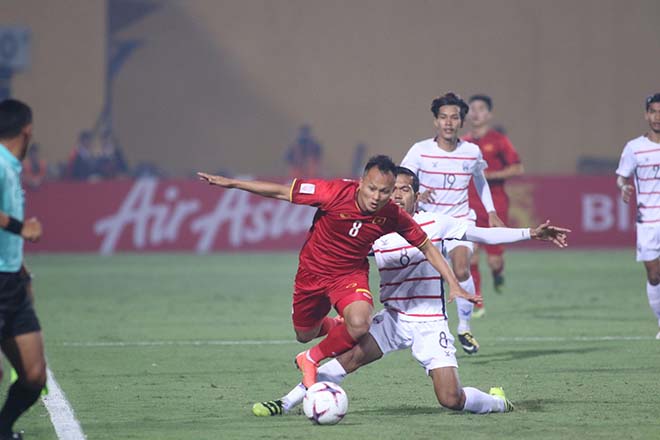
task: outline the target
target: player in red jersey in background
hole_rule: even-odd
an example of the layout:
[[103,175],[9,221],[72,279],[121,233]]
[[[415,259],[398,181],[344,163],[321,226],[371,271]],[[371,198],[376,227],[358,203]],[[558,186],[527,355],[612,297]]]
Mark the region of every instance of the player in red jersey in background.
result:
[[[327,335],[320,343],[296,356],[296,363],[302,372],[304,386],[308,387],[316,382],[317,368],[322,360],[336,356],[352,348],[362,336],[368,332],[373,311],[373,301],[368,282],[369,265],[367,257],[375,240],[391,232],[397,232],[412,245],[419,248],[432,265],[448,282],[450,300],[459,297],[472,301],[477,299],[463,290],[443,257],[410,215],[390,200],[395,182],[395,165],[388,156],[374,156],[368,161],[360,181],[345,180],[295,179],[291,186],[266,182],[241,180],[199,173],[200,179],[213,185],[244,190],[263,196],[318,207],[314,220],[299,256],[299,264],[294,286],[292,318],[297,341],[305,343],[317,337]],[[327,317],[332,307],[336,309],[341,319]]]
[[[470,110],[468,115],[473,129],[464,139],[478,145],[488,166],[484,171],[485,176],[489,185],[493,202],[498,216],[508,226],[509,199],[504,186],[507,179],[524,174],[524,170],[517,152],[506,135],[491,127],[493,102],[491,96],[479,94],[469,98]],[[500,294],[504,283],[503,271],[504,267],[504,247],[500,245],[483,245],[487,255],[487,260],[493,276],[494,288]],[[481,227],[488,227],[488,216],[472,182],[469,188],[469,205],[477,214],[476,226]],[[470,269],[475,285],[476,295],[481,297],[481,287],[479,267],[479,246],[475,244]],[[482,316],[486,311],[480,303],[472,316],[477,317]]]

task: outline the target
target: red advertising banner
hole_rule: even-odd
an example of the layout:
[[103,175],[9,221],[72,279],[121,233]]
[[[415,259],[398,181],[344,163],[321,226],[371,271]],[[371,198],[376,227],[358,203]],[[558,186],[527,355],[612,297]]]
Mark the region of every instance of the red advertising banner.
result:
[[[94,183],[52,182],[26,192],[27,216],[37,216],[44,225],[44,238],[37,244],[26,244],[27,252],[98,252],[102,254],[131,251],[146,252],[159,251],[220,252],[298,250],[312,221],[314,208],[258,197],[245,192],[210,187],[195,180],[165,180],[144,179],[133,181],[114,181]],[[571,247],[634,247],[634,207],[621,203],[613,177],[571,177],[531,177],[510,182],[507,189],[511,199],[510,226],[536,225],[546,219],[574,230],[569,239]],[[537,245],[532,242],[518,245],[527,247]]]

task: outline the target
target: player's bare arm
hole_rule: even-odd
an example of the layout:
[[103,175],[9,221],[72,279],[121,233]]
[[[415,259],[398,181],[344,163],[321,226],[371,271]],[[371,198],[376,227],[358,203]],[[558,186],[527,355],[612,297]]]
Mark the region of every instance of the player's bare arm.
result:
[[619,175],[617,178],[617,186],[620,190],[622,199],[625,203],[629,203],[634,189],[633,185],[630,182],[629,178],[624,177]]
[[457,297],[463,298],[475,304],[479,302],[481,298],[471,295],[462,288],[461,287],[457,278],[445,259],[436,247],[432,243],[429,239],[419,248],[429,262],[441,275],[447,283],[449,290],[448,302],[452,302]]
[[222,176],[208,174],[199,171],[197,174],[201,180],[211,185],[220,186],[226,188],[234,188],[250,192],[262,196],[281,200],[290,201],[290,193],[291,187],[288,185],[284,185],[270,182],[245,180],[235,179]]
[[505,180],[514,177],[521,176],[524,172],[524,166],[520,163],[509,165],[500,170],[492,171],[485,170],[484,173],[487,180]]
[[34,242],[38,241],[42,234],[42,226],[38,219],[34,218],[34,217],[22,222],[9,216],[5,213],[0,211],[0,228],[4,229],[16,234],[29,241]]

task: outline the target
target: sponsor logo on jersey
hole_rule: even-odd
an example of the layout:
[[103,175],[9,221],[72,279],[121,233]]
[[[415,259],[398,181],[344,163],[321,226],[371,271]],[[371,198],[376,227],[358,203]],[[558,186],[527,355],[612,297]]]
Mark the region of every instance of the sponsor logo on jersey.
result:
[[464,161],[462,165],[462,168],[464,172],[465,172],[469,171],[470,167],[470,162],[466,161]]
[[300,187],[299,193],[302,194],[310,194],[310,195],[315,193],[315,184],[309,183],[302,183]]

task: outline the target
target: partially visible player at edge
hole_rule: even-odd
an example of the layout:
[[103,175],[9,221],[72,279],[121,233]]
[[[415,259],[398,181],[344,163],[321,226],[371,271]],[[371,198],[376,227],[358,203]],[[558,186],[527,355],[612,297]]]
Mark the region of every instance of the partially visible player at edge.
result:
[[13,425],[20,416],[36,402],[46,382],[46,365],[43,340],[39,323],[32,303],[30,277],[23,260],[23,240],[38,241],[43,231],[40,223],[35,217],[24,221],[24,196],[21,184],[22,161],[25,157],[32,135],[32,112],[29,106],[17,100],[8,99],[0,102],[0,338],[0,345],[4,354],[18,374],[18,379],[10,386],[4,405],[0,411],[0,440],[21,439],[23,435],[13,432]]
[[[432,268],[425,262],[421,253],[407,245],[403,238],[394,233],[383,237],[374,243],[374,252],[380,275],[380,300],[385,308],[373,318],[369,333],[363,337],[355,347],[320,367],[318,373],[319,380],[341,383],[346,375],[392,351],[411,348],[413,356],[431,377],[438,402],[444,407],[475,413],[504,412],[514,409],[499,386],[492,388],[489,395],[475,388],[461,386],[458,374],[452,335],[448,327],[441,278],[434,275]],[[441,214],[415,211],[419,192],[419,182],[416,175],[406,168],[398,167],[392,199],[410,214],[424,230],[435,245],[441,248],[443,240],[464,239],[486,243],[507,243],[529,239],[551,241],[561,248],[566,246],[566,235],[569,230],[552,226],[547,222],[535,228],[479,228],[469,222]],[[257,416],[281,415],[302,402],[306,391],[300,384],[281,399],[253,404],[253,413]]]
[[[462,138],[479,146],[484,159],[488,166],[483,172],[488,182],[494,206],[498,216],[504,223],[508,225],[509,198],[505,190],[505,183],[507,179],[522,175],[524,171],[518,153],[506,135],[491,127],[493,103],[491,96],[483,94],[479,94],[469,97],[469,119],[473,130]],[[487,255],[487,262],[492,274],[495,291],[501,293],[504,282],[504,247],[500,245],[482,245]],[[488,214],[478,196],[475,186],[471,183],[469,189],[469,204],[476,214],[476,225],[480,227],[489,227]],[[482,246],[474,245],[470,268],[471,275],[474,281],[476,295],[481,297],[481,280],[479,268],[479,251]],[[485,312],[485,304],[476,305],[474,317],[482,316]]]
[[[636,191],[637,209],[637,221],[636,225],[637,239],[636,260],[644,263],[647,275],[646,290],[649,304],[658,319],[658,326],[660,327],[660,177],[658,170],[660,166],[660,93],[655,93],[647,98],[645,104],[645,117],[650,129],[647,133],[628,142],[624,147],[617,170],[617,184],[624,202],[629,203],[634,189]],[[634,176],[635,184],[633,188],[630,179]],[[655,338],[660,340],[660,329]]]
[[[373,308],[373,301],[368,282],[369,263],[367,257],[375,240],[391,232],[398,232],[412,245],[419,248],[438,272],[447,280],[450,291],[450,300],[457,297],[475,301],[477,300],[462,289],[441,253],[430,243],[426,234],[412,219],[410,215],[390,200],[395,181],[394,173],[395,165],[389,157],[380,155],[370,158],[359,182],[348,180],[295,179],[291,186],[273,183],[241,180],[199,173],[200,178],[212,185],[245,190],[262,196],[318,207],[313,223],[300,253],[298,270],[295,279],[293,299],[293,324],[297,340],[306,343],[317,337],[327,335],[320,343],[296,356],[296,363],[303,375],[302,382],[306,388],[315,383],[318,365],[322,360],[339,355],[353,347],[369,330]],[[338,311],[339,318],[327,317],[332,306]]]
[[[421,185],[420,208],[425,211],[445,214],[474,222],[477,216],[468,204],[468,189],[470,182],[474,181],[477,191],[488,213],[489,226],[505,226],[495,211],[488,184],[483,172],[487,166],[477,145],[459,139],[458,135],[469,109],[468,104],[456,94],[450,92],[433,100],[431,106],[436,132],[435,137],[415,143],[402,160],[401,165],[413,171],[418,177]],[[470,272],[470,262],[473,245],[467,241],[452,241],[445,246],[452,268],[462,288],[471,294],[475,294],[475,287]],[[465,352],[469,354],[477,353],[479,345],[471,330],[470,322],[473,310],[473,303],[457,298],[457,308],[459,321],[457,330],[459,341]]]

